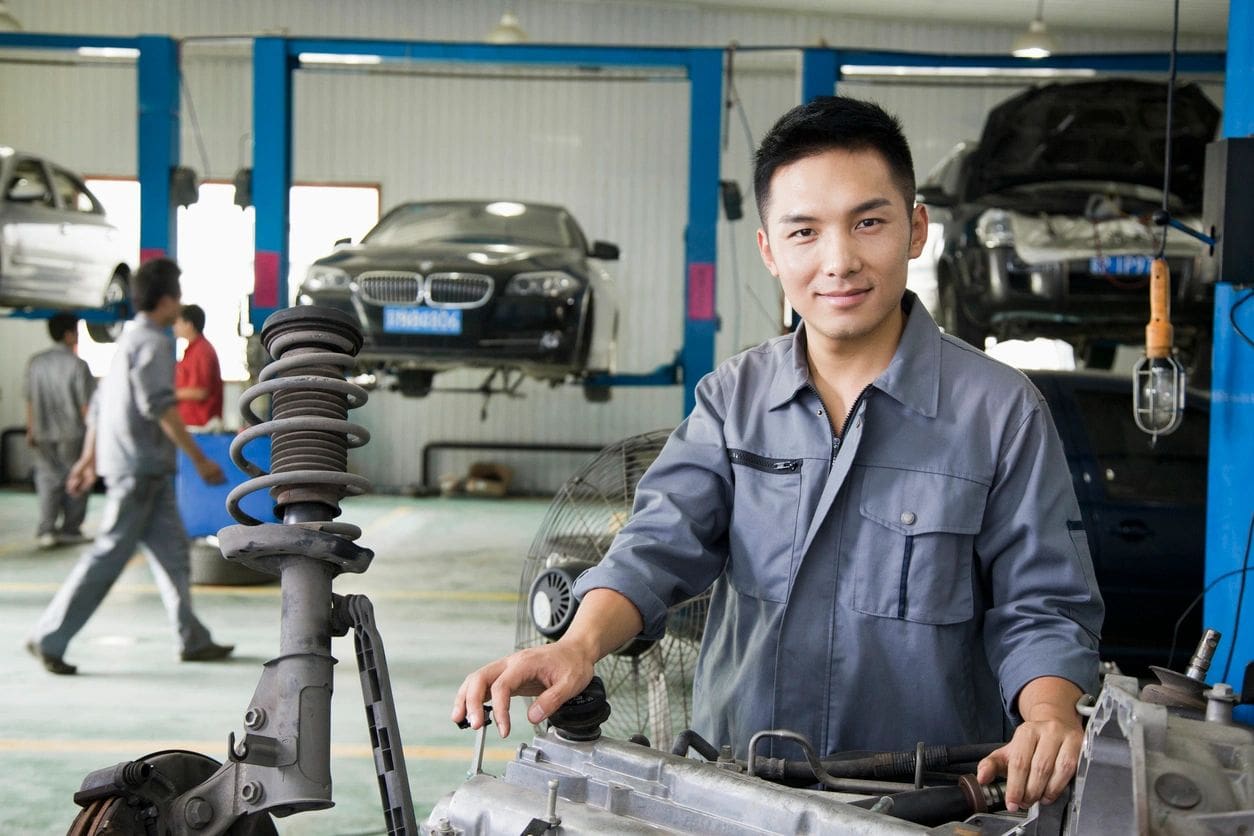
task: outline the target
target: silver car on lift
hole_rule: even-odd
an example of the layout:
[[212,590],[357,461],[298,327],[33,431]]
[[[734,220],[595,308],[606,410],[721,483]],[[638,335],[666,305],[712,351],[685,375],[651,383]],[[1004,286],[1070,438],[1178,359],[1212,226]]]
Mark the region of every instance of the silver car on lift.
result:
[[51,308],[64,310],[104,308],[115,314],[118,322],[89,322],[89,332],[96,341],[111,341],[120,330],[121,322],[130,316],[129,283],[131,272],[128,249],[118,230],[107,218],[103,207],[77,174],[37,155],[0,146],[0,308]]

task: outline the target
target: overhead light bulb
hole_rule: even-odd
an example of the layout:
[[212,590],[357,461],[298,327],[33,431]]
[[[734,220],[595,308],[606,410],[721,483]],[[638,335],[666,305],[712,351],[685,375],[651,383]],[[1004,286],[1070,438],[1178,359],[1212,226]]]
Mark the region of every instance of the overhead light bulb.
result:
[[513,12],[507,11],[502,14],[498,23],[487,35],[485,40],[490,43],[503,44],[520,43],[528,40],[527,33],[522,28],[518,18]]
[[1012,45],[1012,54],[1016,57],[1038,59],[1047,57],[1057,50],[1057,45],[1054,39],[1049,33],[1043,18],[1043,6],[1044,0],[1039,0],[1036,17],[1029,23],[1027,31],[1017,36]]
[[23,27],[9,9],[6,2],[0,0],[0,31],[22,31]]

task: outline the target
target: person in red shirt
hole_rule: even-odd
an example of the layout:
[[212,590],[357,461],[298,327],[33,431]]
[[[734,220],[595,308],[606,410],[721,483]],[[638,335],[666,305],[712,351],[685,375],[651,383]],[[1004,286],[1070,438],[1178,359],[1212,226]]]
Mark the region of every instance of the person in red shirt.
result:
[[196,305],[184,305],[174,325],[175,336],[188,341],[183,357],[176,366],[175,379],[175,395],[180,416],[188,427],[220,426],[223,413],[223,385],[218,358],[213,347],[203,335],[205,316],[203,309]]

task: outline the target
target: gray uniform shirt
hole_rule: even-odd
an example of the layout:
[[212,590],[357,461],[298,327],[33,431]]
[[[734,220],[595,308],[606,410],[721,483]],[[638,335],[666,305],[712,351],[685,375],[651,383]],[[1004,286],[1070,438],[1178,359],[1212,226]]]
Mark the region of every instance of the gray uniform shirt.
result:
[[91,401],[94,383],[88,364],[64,344],[58,344],[36,354],[29,360],[23,386],[23,396],[32,406],[35,440],[42,442],[56,442],[81,441],[85,432],[83,410]]
[[1004,740],[1020,688],[1040,675],[1060,676],[1095,694],[1102,606],[1062,446],[1041,396],[1023,374],[942,333],[913,294],[906,294],[907,324],[892,363],[859,397],[837,441],[808,373],[804,327],[729,359],[698,383],[695,406],[638,485],[633,515],[600,564],[579,577],[576,595],[601,586],[621,592],[641,610],[647,639],[663,635],[669,607],[714,585],[694,685],[694,728],[716,745],[731,743],[741,758],[756,731],[783,727],[805,734],[822,754],[854,749],[913,750],[915,743],[953,744]]
[[92,403],[92,417],[96,432],[97,472],[107,477],[171,474],[175,472],[175,446],[161,429],[158,420],[176,402],[174,392],[175,348],[172,336],[141,313],[128,325],[118,343],[113,361]]

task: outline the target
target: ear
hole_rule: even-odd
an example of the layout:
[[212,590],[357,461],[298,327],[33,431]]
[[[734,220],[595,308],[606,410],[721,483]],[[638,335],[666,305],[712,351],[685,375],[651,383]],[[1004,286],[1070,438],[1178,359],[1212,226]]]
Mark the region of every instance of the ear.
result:
[[913,259],[920,256],[927,241],[928,235],[928,217],[926,207],[922,204],[916,204],[912,212],[911,221],[911,229],[908,258]]
[[764,228],[759,228],[756,234],[756,238],[759,252],[764,264],[772,275],[779,279],[779,271],[776,265],[768,236]]

